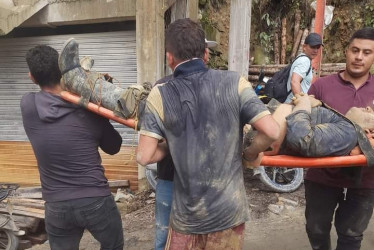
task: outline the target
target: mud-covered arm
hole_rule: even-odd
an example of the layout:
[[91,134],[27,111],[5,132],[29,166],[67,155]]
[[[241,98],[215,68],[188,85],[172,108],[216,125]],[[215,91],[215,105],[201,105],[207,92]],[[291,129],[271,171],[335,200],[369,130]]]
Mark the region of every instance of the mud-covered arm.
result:
[[272,142],[278,138],[279,134],[279,126],[270,114],[267,108],[257,96],[253,90],[249,82],[242,78],[241,78],[239,83],[239,87],[238,91],[240,99],[240,118],[243,124],[250,124],[257,131],[256,135],[251,142],[250,145],[243,149],[243,159],[246,166],[252,166],[254,167],[259,166],[261,160],[262,154],[259,154],[267,149],[268,149]]
[[250,124],[257,130],[257,133],[250,145],[243,150],[243,159],[245,160],[245,164],[250,166],[255,167],[259,166],[261,161],[262,155],[260,153],[268,149],[271,144],[278,138],[279,134],[279,126],[275,120],[273,119],[271,115],[267,115]]
[[113,155],[119,152],[121,147],[122,142],[122,138],[118,132],[114,128],[108,119],[104,119],[103,126],[103,133],[102,137],[100,141],[100,147],[104,152],[108,154]]

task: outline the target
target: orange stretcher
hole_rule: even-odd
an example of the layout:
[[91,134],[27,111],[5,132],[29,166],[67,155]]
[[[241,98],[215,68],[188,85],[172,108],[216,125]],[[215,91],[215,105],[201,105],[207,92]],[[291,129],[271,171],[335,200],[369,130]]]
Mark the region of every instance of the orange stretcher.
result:
[[[276,167],[299,168],[334,168],[341,167],[362,166],[367,166],[367,161],[364,155],[350,156],[323,157],[317,158],[312,158],[300,157],[285,155],[277,155],[275,156],[264,156],[262,160],[261,165],[269,167]],[[136,121],[133,119],[125,119],[114,115],[113,111],[97,105],[93,103],[89,102],[87,106],[88,110],[102,116],[115,121],[128,127],[135,129],[136,125]],[[75,104],[79,104],[80,97],[76,95],[66,91],[61,91],[61,97],[65,100]]]
[[[106,118],[113,120],[128,127],[135,129],[136,125],[137,122],[133,119],[125,119],[114,115],[114,112],[110,110],[95,104],[91,102],[89,102],[86,108],[90,111],[95,113]],[[67,91],[62,91],[60,95],[63,99],[67,101],[78,105],[81,97],[77,95],[71,93]]]
[[286,155],[264,156],[261,162],[261,165],[266,166],[282,167],[293,168],[335,168],[342,167],[363,166],[367,166],[367,161],[364,155],[362,153],[361,155],[351,156],[337,156],[329,157],[311,158],[292,156]]

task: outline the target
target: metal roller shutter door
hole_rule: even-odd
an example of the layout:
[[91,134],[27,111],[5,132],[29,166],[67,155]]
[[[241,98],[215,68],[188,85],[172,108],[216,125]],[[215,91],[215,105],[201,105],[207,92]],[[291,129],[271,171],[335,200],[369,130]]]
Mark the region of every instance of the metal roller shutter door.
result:
[[[136,55],[136,44],[135,31],[121,31],[115,32],[76,34],[18,38],[0,39],[0,137],[0,141],[28,141],[28,140],[23,128],[21,114],[19,106],[21,97],[27,92],[33,91],[35,92],[39,91],[39,87],[32,83],[28,77],[28,69],[25,59],[25,55],[28,50],[36,45],[43,44],[49,45],[60,52],[63,44],[69,38],[73,37],[79,42],[80,57],[87,56],[91,56],[95,61],[93,70],[104,73],[108,73],[119,81],[119,86],[124,88],[137,82]],[[113,122],[114,127],[122,134],[124,145],[132,145],[137,144],[137,136],[135,131],[117,123]]]

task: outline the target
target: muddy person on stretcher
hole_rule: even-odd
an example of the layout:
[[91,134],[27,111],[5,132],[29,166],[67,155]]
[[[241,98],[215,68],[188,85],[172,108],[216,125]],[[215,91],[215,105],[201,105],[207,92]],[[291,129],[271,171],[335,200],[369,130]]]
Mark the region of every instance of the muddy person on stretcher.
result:
[[[302,93],[294,97],[292,104],[282,104],[273,99],[269,102],[268,107],[274,118],[280,126],[280,136],[264,154],[268,156],[279,155],[287,155],[309,157],[341,156],[365,154],[369,166],[373,166],[374,154],[373,148],[374,144],[374,112],[371,107],[363,108],[352,107],[345,116],[331,109],[315,98]],[[256,132],[248,128],[244,136],[244,149],[250,144],[253,137]],[[244,158],[242,164],[247,165]]]
[[[136,119],[140,117],[139,112],[144,109],[145,101],[152,87],[150,83],[146,82],[142,84],[135,84],[126,88],[122,88],[113,83],[113,78],[107,74],[91,71],[94,61],[91,57],[83,57],[80,61],[79,54],[79,46],[77,42],[73,37],[65,42],[61,51],[59,59],[59,67],[62,74],[62,84],[65,90],[81,96],[79,105],[86,107],[89,102],[91,102],[110,110],[113,111],[116,116],[126,119]],[[134,128],[139,129],[140,121]]]
[[[263,154],[268,155],[290,155],[308,157],[339,156],[365,154],[369,166],[373,165],[374,159],[374,152],[372,148],[374,144],[373,134],[374,130],[374,111],[370,108],[351,108],[344,116],[325,106],[319,101],[305,94],[295,95],[292,104],[280,104],[274,99],[268,103],[269,110],[273,112],[273,116],[280,126],[281,134],[278,140],[274,142],[269,150]],[[133,85],[124,90],[108,81],[113,78],[108,75],[90,71],[94,60],[86,56],[79,61],[78,43],[73,39],[69,39],[63,46],[59,60],[59,66],[63,76],[62,79],[65,89],[81,96],[80,104],[85,107],[89,101],[113,111],[115,115],[126,119],[130,118],[139,119],[147,96],[151,88],[149,82],[142,85]],[[244,150],[250,144],[251,140],[256,132],[249,129],[244,138]],[[141,126],[139,121],[137,129]],[[245,158],[243,164],[246,165]]]

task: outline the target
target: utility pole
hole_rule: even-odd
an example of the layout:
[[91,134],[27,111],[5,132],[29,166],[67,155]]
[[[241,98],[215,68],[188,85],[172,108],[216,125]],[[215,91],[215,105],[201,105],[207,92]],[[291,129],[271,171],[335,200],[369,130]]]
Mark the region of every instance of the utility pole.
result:
[[251,15],[251,10],[252,0],[231,0],[230,13],[230,19],[229,42],[228,64],[229,70],[236,71],[240,74],[247,79],[248,77],[249,63],[250,41]]
[[[323,36],[324,18],[324,14],[326,2],[326,0],[317,0],[316,10],[315,19],[315,23],[314,32],[319,34],[321,37],[323,42]],[[315,71],[315,74],[313,74],[313,78],[312,83],[320,77],[320,69],[322,61],[322,52],[323,48],[322,46],[316,58],[313,59],[312,63],[312,67]]]

